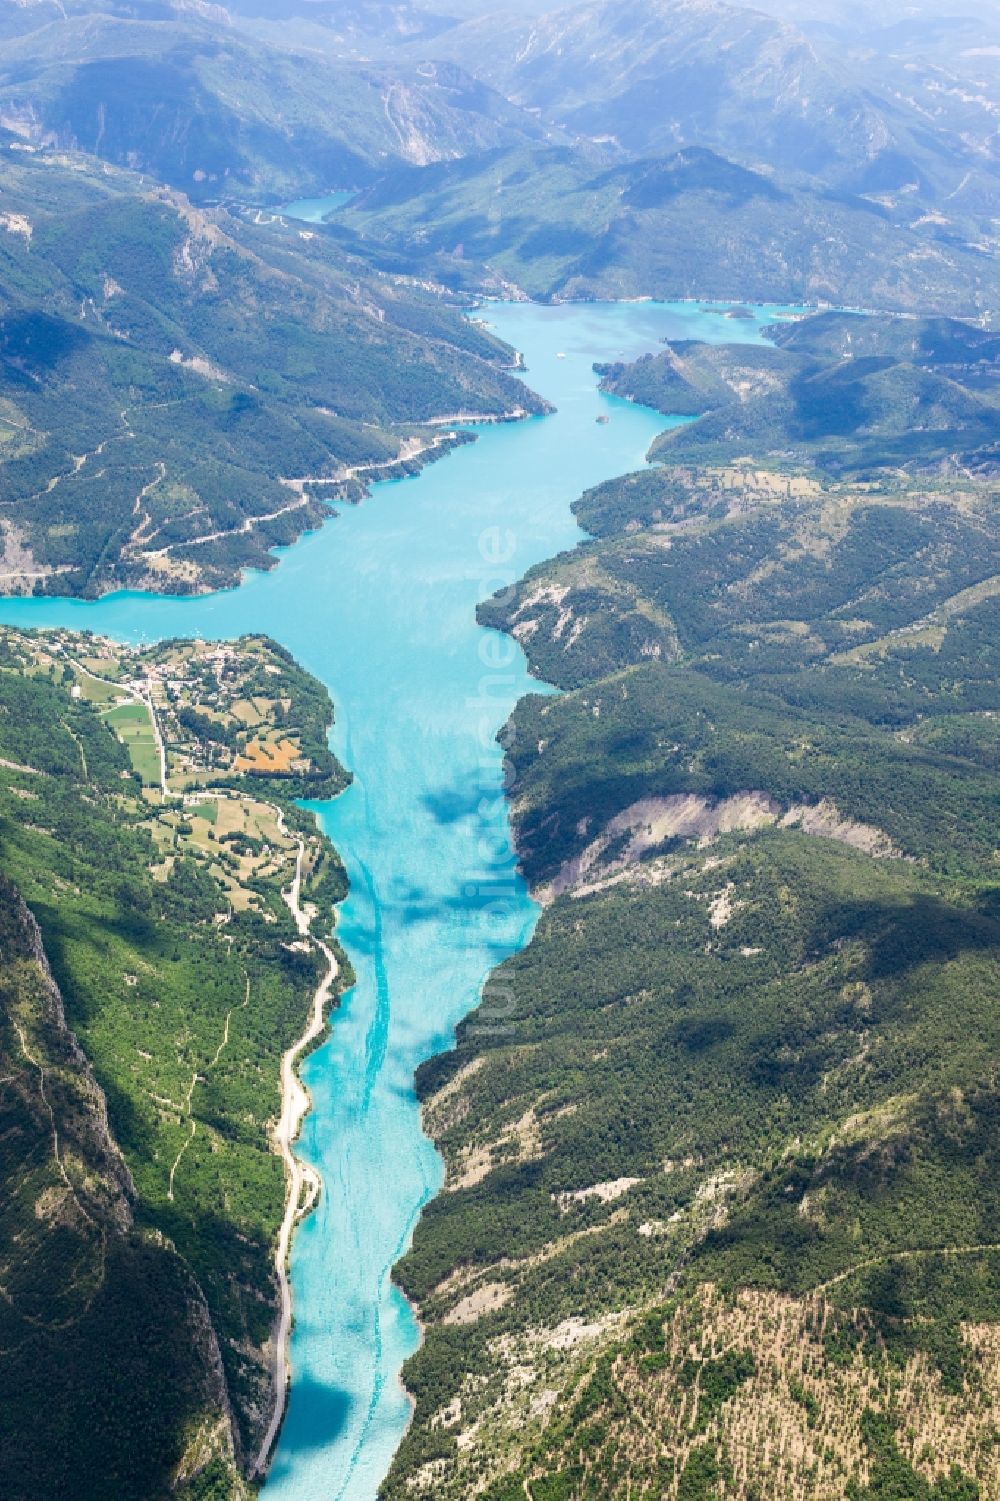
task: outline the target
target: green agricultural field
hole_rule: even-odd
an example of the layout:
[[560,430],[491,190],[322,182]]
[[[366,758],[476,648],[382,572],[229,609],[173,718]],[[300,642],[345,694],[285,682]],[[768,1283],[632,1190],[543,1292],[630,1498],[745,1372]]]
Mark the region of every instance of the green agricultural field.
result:
[[113,708],[103,716],[128,751],[133,768],[139,775],[144,786],[160,786],[160,761],[158,748],[149,710],[144,704],[129,703]]
[[72,669],[75,673],[76,683],[80,690],[80,696],[87,701],[99,705],[114,703],[121,698],[121,689],[89,671]]

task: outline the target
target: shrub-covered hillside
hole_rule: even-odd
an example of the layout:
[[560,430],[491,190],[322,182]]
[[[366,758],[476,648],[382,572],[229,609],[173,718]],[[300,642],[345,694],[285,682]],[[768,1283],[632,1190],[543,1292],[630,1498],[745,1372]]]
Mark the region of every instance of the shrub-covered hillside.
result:
[[649,159],[608,166],[594,152],[547,143],[446,162],[391,170],[336,217],[345,237],[355,233],[363,253],[390,266],[460,286],[516,287],[539,299],[647,297],[785,301],[987,316],[995,300],[996,259],[968,220],[960,225],[935,217],[892,214],[875,195],[841,194],[751,168],[697,145]]
[[[531,945],[490,978],[481,1008],[460,1028],[457,1050],[427,1065],[419,1077],[427,1125],[447,1157],[447,1189],[425,1214],[398,1274],[427,1327],[426,1343],[405,1371],[418,1406],[385,1497],[675,1498],[680,1501],[988,1500],[1000,1487],[1000,1280],[995,1037],[1000,945],[996,874],[1000,548],[995,492],[985,478],[908,474],[905,465],[854,480],[772,454],[746,437],[739,459],[673,462],[602,486],[578,506],[596,539],[538,569],[481,614],[519,637],[536,672],[566,691],[521,701],[506,738],[518,850],[544,911]],[[830,326],[805,324],[787,335],[799,347]],[[915,471],[927,425],[916,407]]]
[[772,327],[774,346],[748,347],[680,342],[629,365],[601,366],[604,389],[670,413],[699,419],[692,425],[661,436],[652,455],[670,464],[693,460],[741,458],[748,450],[772,463],[806,465],[828,475],[892,471],[925,472],[933,469],[993,471],[1000,460],[1000,339],[994,333],[953,319],[905,319],[832,312]]

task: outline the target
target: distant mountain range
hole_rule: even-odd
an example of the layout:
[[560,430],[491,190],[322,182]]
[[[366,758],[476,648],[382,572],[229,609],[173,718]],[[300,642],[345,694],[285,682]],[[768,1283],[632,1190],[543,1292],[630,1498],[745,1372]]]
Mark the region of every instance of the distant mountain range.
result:
[[[87,152],[173,185],[200,203],[234,199],[271,203],[336,187],[373,188],[346,219],[398,272],[436,275],[474,291],[510,282],[534,296],[685,295],[760,296],[978,314],[996,302],[996,197],[1000,179],[994,106],[1000,20],[905,8],[859,22],[852,6],[795,9],[777,0],[778,16],[723,0],[602,0],[530,14],[409,3],[239,0],[227,7],[190,0],[111,0],[101,11],[75,0],[67,7],[5,0],[0,6],[0,122],[28,145]],[[429,266],[427,251],[464,262]],[[400,167],[444,169],[400,178]]]
[[363,64],[302,53],[249,36],[210,6],[184,12],[153,4],[98,17],[80,10],[53,23],[46,5],[28,12],[43,24],[11,35],[25,21],[21,6],[0,6],[0,37],[6,33],[0,70],[0,121],[30,143],[89,152],[181,188],[196,200],[243,196],[259,202],[369,182],[388,167],[402,162],[422,163],[545,138],[546,131],[539,123],[452,63],[374,62]]
[[645,155],[693,141],[727,150],[737,135],[743,156],[821,170],[868,160],[888,142],[875,110],[824,64],[801,33],[757,11],[699,0],[598,0],[513,25],[505,15],[483,17],[436,39],[435,47],[456,59],[476,58],[479,73],[510,97],[590,138],[609,138],[632,154]]
[[0,7],[0,115],[36,141],[50,139],[150,172],[200,197],[365,184],[400,162],[424,164],[542,140],[554,133],[612,161],[649,157],[692,146],[708,148],[790,185],[812,185],[866,198],[906,224],[930,212],[960,237],[993,245],[993,204],[1000,180],[994,102],[1000,55],[1000,10],[936,12],[908,6],[862,20],[849,0],[836,8],[776,2],[759,10],[727,0],[596,0],[526,15],[538,7],[437,6],[362,0],[238,0],[227,7],[195,0],[112,0],[103,5],[4,2]]
[[870,64],[860,74],[854,53],[839,36],[810,34],[763,11],[718,0],[596,0],[516,22],[507,15],[485,16],[433,38],[433,50],[467,66],[505,95],[573,133],[642,157],[692,143],[710,147],[747,164],[821,181],[847,191],[935,199],[956,191],[967,173],[996,181],[995,118],[969,91],[960,111],[955,91],[938,80],[933,111],[916,94],[930,87],[926,79],[914,79],[889,57],[879,74]]

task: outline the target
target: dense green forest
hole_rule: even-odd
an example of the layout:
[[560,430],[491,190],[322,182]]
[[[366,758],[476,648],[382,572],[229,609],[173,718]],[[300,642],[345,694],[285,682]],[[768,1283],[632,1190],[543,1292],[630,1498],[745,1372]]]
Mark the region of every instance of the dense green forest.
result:
[[[185,804],[144,784],[117,715],[106,645],[89,636],[6,632],[0,645],[0,845],[3,867],[2,908],[3,1210],[0,1229],[3,1420],[0,1430],[5,1497],[85,1498],[182,1496],[188,1501],[240,1495],[273,1401],[270,1343],[277,1304],[272,1250],[284,1206],[283,1168],[269,1141],[269,1126],[279,1115],[279,1056],[303,1030],[321,959],[300,937],[282,895],[294,867],[294,839],[274,826],[275,803],[305,840],[304,888],[325,934],[345,886],[337,855],[289,801],[296,788],[263,776],[229,777],[214,801]],[[250,689],[262,662],[272,661],[286,703],[281,732],[309,743],[321,715],[327,776],[343,786],[343,775],[324,745],[331,707],[323,689],[275,649],[257,639],[236,645],[224,661],[239,690]],[[174,681],[189,664],[188,701],[217,716],[195,644],[167,643],[142,655],[116,649],[130,680],[168,657]],[[187,786],[203,800],[218,782],[189,775]]]
[[[565,691],[522,700],[506,732],[510,792],[521,864],[545,908],[532,943],[492,977],[452,1052],[418,1074],[427,1125],[448,1161],[447,1189],[427,1210],[398,1273],[428,1332],[405,1374],[418,1406],[384,1496],[607,1497],[982,1498],[998,1491],[996,1322],[1000,1313],[995,1002],[1000,974],[1000,920],[996,876],[1000,538],[989,466],[954,456],[985,441],[976,404],[938,425],[939,387],[929,378],[909,419],[917,435],[908,465],[874,458],[859,422],[860,459],[842,467],[820,446],[774,458],[789,408],[775,399],[768,433],[741,427],[728,454],[702,451],[692,426],[656,445],[660,466],[591,491],[576,508],[593,537],[481,609],[483,622],[517,632],[535,672]],[[806,357],[825,370],[857,330],[865,345],[845,370],[872,359],[938,367],[960,391],[987,377],[995,343],[962,326],[816,318],[780,331],[777,350],[683,348],[613,373],[614,386],[647,400],[656,384],[710,394],[716,412],[746,411],[729,397],[736,369]]]

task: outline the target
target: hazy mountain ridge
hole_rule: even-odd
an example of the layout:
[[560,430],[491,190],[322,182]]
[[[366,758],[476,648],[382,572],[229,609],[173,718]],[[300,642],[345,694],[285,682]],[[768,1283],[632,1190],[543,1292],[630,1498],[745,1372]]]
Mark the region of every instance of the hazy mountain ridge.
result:
[[[0,20],[10,39],[7,97],[34,130],[135,163],[201,194],[278,188],[298,171],[303,184],[328,174],[322,186],[363,182],[394,160],[431,161],[542,137],[543,121],[580,138],[598,139],[610,155],[651,156],[679,146],[704,146],[789,180],[821,182],[842,192],[868,194],[905,223],[919,203],[951,216],[974,215],[989,235],[989,199],[996,189],[995,122],[975,78],[976,67],[957,44],[941,66],[940,49],[905,36],[899,48],[845,44],[837,32],[809,34],[763,11],[716,0],[659,0],[652,6],[599,0],[530,16],[500,12],[464,20],[414,6],[358,4],[345,11],[310,0],[274,8],[123,4],[95,17],[92,6],[72,5],[62,18],[42,0],[27,9],[6,0]],[[167,112],[119,114],[133,90],[122,69],[107,71],[115,54],[145,57],[146,74],[134,82],[137,96],[167,99]],[[466,76],[432,66],[443,59],[463,65]],[[203,122],[193,141],[189,118],[192,104]],[[331,93],[339,97],[339,126],[327,108]],[[496,92],[470,90],[469,75]]]
[[0,12],[0,29],[4,35],[15,35],[75,17],[100,15],[126,21],[164,22],[197,19],[252,30],[258,21],[266,31],[272,25],[283,28],[285,42],[298,35],[295,22],[302,22],[304,31],[314,40],[322,38],[331,54],[373,56],[376,51],[419,39],[429,39],[456,23],[450,14],[436,15],[432,5],[413,4],[408,0],[229,0],[102,0],[96,5],[90,0],[6,0]]
[[434,39],[434,50],[467,62],[511,99],[536,109],[564,128],[592,138],[608,139],[633,156],[656,155],[674,146],[703,144],[752,166],[764,165],[794,179],[812,178],[845,191],[906,191],[920,200],[937,199],[958,188],[965,172],[991,171],[975,144],[956,131],[938,136],[939,125],[928,112],[905,108],[892,70],[884,91],[870,70],[859,79],[857,66],[836,47],[822,53],[800,29],[766,14],[766,4],[754,9],[710,0],[656,0],[655,4],[597,0],[515,23],[503,16],[475,20]]
[[87,151],[181,188],[195,198],[246,197],[258,203],[367,182],[394,162],[420,163],[543,138],[543,127],[452,64],[372,62],[366,64],[327,59],[257,41],[217,18],[172,11],[152,20],[141,10],[138,17],[76,14],[8,40],[0,69],[0,119],[31,143]]

